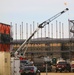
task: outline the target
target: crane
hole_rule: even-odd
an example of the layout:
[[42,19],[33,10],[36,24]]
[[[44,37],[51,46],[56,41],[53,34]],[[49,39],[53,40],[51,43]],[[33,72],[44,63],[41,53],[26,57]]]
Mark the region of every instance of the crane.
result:
[[[19,56],[18,55],[18,52],[23,49],[23,48],[30,40],[38,30],[42,28],[46,25],[48,24],[55,19],[70,9],[67,8],[62,11],[58,13],[52,17],[45,21],[39,24],[37,28],[29,37],[29,38],[26,39],[21,46],[17,49],[15,53],[15,57]],[[26,51],[25,50],[25,52],[26,52]]]

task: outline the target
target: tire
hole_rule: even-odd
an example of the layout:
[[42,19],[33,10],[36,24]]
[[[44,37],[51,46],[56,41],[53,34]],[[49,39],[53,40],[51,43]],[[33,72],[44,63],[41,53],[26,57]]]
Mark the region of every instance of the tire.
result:
[[62,72],[62,70],[59,71]]
[[74,72],[74,69],[71,71]]
[[57,73],[57,70],[56,71]]

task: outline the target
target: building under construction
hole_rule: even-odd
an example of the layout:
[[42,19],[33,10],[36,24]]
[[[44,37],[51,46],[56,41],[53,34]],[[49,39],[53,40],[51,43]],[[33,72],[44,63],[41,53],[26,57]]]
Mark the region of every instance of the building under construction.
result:
[[[69,20],[69,38],[62,38],[64,37],[60,38],[51,38],[47,37],[35,38],[31,39],[29,43],[27,44],[26,45],[26,49],[25,47],[23,51],[22,49],[22,52],[20,52],[22,55],[24,50],[25,51],[27,48],[27,52],[26,50],[25,55],[28,59],[29,58],[39,57],[48,56],[52,58],[54,57],[59,58],[61,57],[65,59],[73,59],[74,57],[74,20]],[[14,53],[17,49],[24,41],[25,40],[21,39],[19,40],[14,40],[13,42],[14,46],[13,51]]]
[[[29,31],[28,26],[26,29],[27,33],[26,31],[26,40],[23,39],[23,21],[22,24],[22,28],[20,24],[20,39],[19,41],[17,38],[19,36],[17,36],[19,33],[17,35],[17,31],[19,32],[19,30],[17,30],[17,24],[16,23],[15,34],[16,39],[14,40],[13,41],[11,26],[7,24],[1,23],[0,24],[0,58],[1,56],[0,62],[1,66],[0,64],[0,75],[11,75],[11,72],[12,74],[13,75],[22,75],[22,68],[24,69],[22,64],[22,67],[21,65],[21,61],[22,59],[25,60],[25,58],[20,56],[22,56],[22,55],[32,59],[36,57],[40,57],[38,58],[48,56],[52,58],[57,57],[55,58],[59,58],[61,57],[65,59],[73,59],[74,57],[74,20],[69,20],[69,36],[68,38],[64,38],[63,27],[63,22],[62,25],[60,21],[59,24],[59,28],[57,26],[57,21],[56,23],[56,29],[54,27],[52,23],[51,26],[51,27],[49,30],[49,26],[50,27],[49,23],[59,16],[69,10],[68,9],[67,7],[66,9],[62,11],[54,16],[38,25],[36,30],[33,30],[35,31],[31,34],[32,31],[30,31],[31,36],[28,39],[28,29]],[[41,29],[41,36],[40,38],[38,34],[37,33],[37,38],[35,37],[33,37],[36,32],[38,32],[39,29]],[[45,37],[42,36],[42,28],[44,28],[44,25],[45,27],[45,31],[44,29],[45,35]],[[37,71],[33,69],[32,73],[35,74]],[[48,25],[48,38],[47,35],[47,30],[46,25]],[[31,65],[27,67],[32,67],[34,68],[33,62],[32,65]],[[55,34],[54,32],[56,31],[56,38],[53,37],[55,37],[54,34]],[[59,33],[59,38],[58,36],[58,33]],[[25,73],[26,71],[23,70]],[[59,32],[58,32],[58,28],[59,30]],[[25,68],[26,66],[26,65],[24,66]],[[50,30],[50,29],[51,29],[51,33]],[[27,24],[25,25],[27,26]],[[52,29],[54,29],[56,30],[54,30]],[[21,34],[22,32],[22,36]],[[28,65],[30,64],[26,64]],[[15,57],[12,57],[13,56]],[[16,61],[18,62],[15,62]],[[12,69],[12,72],[11,71]]]

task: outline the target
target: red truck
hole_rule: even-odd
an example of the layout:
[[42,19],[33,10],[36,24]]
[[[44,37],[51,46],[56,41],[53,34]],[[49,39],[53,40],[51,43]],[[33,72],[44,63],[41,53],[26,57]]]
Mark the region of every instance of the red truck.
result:
[[71,61],[71,71],[74,72],[74,61]]
[[61,62],[63,61],[59,62],[56,64],[56,73],[58,71],[62,72],[63,71],[67,71],[71,72],[71,67],[69,63],[65,62]]

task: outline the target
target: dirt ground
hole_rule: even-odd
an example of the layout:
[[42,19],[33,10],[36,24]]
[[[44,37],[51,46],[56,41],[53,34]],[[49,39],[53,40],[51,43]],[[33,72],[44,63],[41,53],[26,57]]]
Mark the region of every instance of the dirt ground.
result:
[[74,73],[46,73],[48,74],[44,73],[39,74],[42,75],[74,75]]

